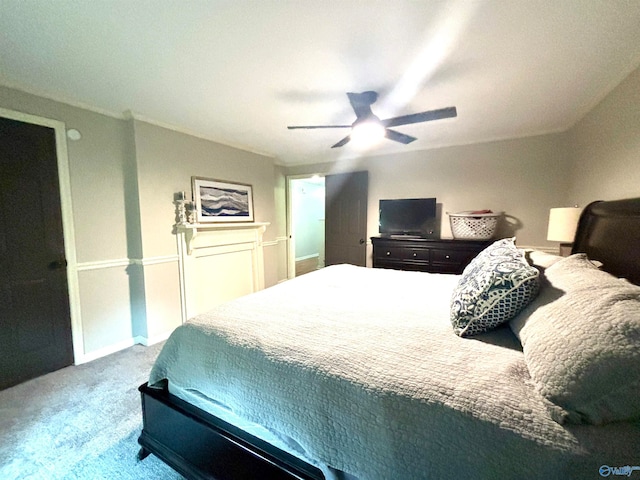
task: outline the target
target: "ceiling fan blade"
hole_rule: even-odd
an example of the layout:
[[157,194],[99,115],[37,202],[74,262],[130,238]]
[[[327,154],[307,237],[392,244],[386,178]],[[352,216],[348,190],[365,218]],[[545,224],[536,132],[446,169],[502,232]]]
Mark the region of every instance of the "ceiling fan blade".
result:
[[391,127],[410,124],[423,122],[455,117],[457,116],[457,112],[456,107],[449,107],[445,108],[418,113],[395,117],[380,121],[386,127]]
[[375,103],[378,97],[377,93],[373,91],[368,91],[360,93],[346,92],[350,103],[358,119],[373,116],[370,106]]
[[336,128],[350,128],[353,126],[349,125],[317,125],[315,126],[289,126],[286,128],[291,129],[317,129]]
[[336,148],[341,147],[348,143],[350,140],[350,136],[347,136],[341,140],[337,143],[331,146],[333,147],[330,148]]
[[385,137],[391,140],[405,144],[411,143],[416,140],[416,138],[390,129],[385,129]]

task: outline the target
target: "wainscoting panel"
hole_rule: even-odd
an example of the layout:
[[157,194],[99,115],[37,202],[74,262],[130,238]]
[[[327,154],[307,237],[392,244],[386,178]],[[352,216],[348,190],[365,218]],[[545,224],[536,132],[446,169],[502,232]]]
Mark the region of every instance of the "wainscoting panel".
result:
[[80,308],[82,316],[82,329],[83,339],[81,352],[76,352],[76,363],[83,363],[91,359],[116,351],[116,346],[132,344],[131,300],[129,286],[129,279],[126,265],[119,265],[108,268],[79,268],[78,275],[79,282]]
[[207,311],[220,304],[238,297],[264,289],[264,261],[262,236],[268,224],[260,223],[243,224],[178,225],[178,249],[180,253],[182,272],[181,276],[185,319]]
[[271,241],[263,242],[264,250],[265,274],[265,287],[269,287],[288,280],[288,237],[282,236]]
[[156,343],[167,338],[173,330],[182,324],[182,315],[179,276],[179,261],[174,261],[143,262],[144,282],[144,288],[146,328],[146,335],[139,342],[147,345]]
[[198,251],[197,261],[194,262],[193,275],[189,292],[193,292],[192,299],[193,303],[189,311],[195,314],[205,312],[222,303],[256,291],[251,273],[253,269],[253,249],[220,252],[211,252],[218,249],[209,249],[208,253]]

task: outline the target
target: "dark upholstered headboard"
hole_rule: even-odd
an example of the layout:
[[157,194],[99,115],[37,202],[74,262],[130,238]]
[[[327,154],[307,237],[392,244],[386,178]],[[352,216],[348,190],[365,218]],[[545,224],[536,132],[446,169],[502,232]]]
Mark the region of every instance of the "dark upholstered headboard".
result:
[[599,261],[603,263],[602,269],[618,277],[625,278],[634,283],[640,285],[640,198],[611,201],[599,201],[589,204],[582,212],[571,253],[586,253],[590,259]]

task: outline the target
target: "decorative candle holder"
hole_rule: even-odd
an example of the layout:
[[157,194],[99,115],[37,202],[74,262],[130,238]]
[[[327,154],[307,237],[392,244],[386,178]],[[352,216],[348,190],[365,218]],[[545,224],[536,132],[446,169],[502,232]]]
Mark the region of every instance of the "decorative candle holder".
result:
[[186,210],[186,214],[187,222],[192,224],[197,222],[196,221],[196,210],[195,203],[192,201],[188,202],[186,202],[185,206]]
[[183,191],[174,194],[174,198],[175,212],[175,216],[176,224],[187,224],[187,216],[185,206],[185,195]]

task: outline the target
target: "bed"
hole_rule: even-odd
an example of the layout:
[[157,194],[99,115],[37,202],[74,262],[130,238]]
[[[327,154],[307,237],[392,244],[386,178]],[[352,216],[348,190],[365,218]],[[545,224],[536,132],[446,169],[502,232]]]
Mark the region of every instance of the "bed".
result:
[[[495,288],[477,294],[489,254],[484,252],[460,276],[366,268],[347,265],[332,266],[233,301],[194,318],[177,329],[167,341],[141,391],[143,411],[140,459],[152,452],[187,478],[244,479],[265,478],[338,479],[501,478],[596,478],[633,470],[640,460],[640,286],[640,199],[591,203],[582,214],[571,258],[518,250],[506,239],[496,243],[490,255],[511,255],[522,264],[507,285],[501,276],[499,302]],[[477,309],[483,302],[491,307],[478,314]]]

